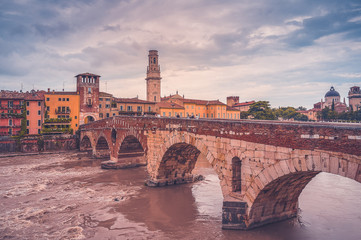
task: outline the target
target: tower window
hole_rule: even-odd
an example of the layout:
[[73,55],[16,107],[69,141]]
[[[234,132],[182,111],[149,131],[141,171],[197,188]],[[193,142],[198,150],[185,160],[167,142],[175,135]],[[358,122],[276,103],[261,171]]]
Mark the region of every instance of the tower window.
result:
[[154,64],[156,64],[156,58],[154,58],[153,61]]
[[156,96],[154,96],[154,101],[156,101]]
[[91,88],[88,88],[88,93],[91,93]]

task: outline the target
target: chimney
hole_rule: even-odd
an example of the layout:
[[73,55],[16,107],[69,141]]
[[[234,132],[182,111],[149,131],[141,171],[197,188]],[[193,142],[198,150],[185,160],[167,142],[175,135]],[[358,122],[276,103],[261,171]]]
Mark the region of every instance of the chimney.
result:
[[50,92],[50,88],[48,88],[48,92]]

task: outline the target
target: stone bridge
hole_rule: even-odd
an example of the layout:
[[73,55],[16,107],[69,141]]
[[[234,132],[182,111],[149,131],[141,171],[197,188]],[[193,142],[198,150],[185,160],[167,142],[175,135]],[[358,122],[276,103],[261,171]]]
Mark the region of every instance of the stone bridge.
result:
[[350,178],[361,182],[361,124],[336,124],[314,123],[239,120],[233,121],[146,117],[129,117],[117,116],[80,126],[80,150],[89,151],[96,157],[108,157],[120,167],[131,167],[139,165],[147,165],[149,177],[146,182],[151,186],[163,186],[189,182],[193,181],[192,171],[199,156],[206,158],[219,177],[224,200],[223,205],[222,225],[224,229],[247,229],[290,218],[296,216],[298,211],[298,197],[309,181],[320,172],[326,172]]

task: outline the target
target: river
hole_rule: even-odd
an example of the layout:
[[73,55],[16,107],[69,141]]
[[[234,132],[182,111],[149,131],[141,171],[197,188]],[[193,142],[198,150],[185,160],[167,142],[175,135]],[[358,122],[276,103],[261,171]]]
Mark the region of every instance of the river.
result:
[[222,195],[217,175],[204,161],[197,164],[195,171],[205,176],[205,180],[196,183],[158,188],[151,188],[143,185],[147,175],[145,167],[121,170],[100,170],[100,160],[93,160],[80,153],[72,152],[64,154],[54,154],[0,158],[0,239],[7,239],[245,239],[249,240],[298,239],[312,239],[329,240],[333,239],[352,240],[361,239],[361,184],[346,178],[330,174],[320,173],[306,186],[299,199],[300,212],[297,218],[247,231],[221,230]]

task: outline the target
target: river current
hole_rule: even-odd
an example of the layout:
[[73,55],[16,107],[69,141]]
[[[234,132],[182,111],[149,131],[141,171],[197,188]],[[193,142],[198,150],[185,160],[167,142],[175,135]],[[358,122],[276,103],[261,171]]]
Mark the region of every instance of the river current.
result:
[[269,225],[248,231],[221,230],[221,212],[223,199],[217,175],[205,162],[199,161],[194,171],[205,176],[205,180],[196,183],[158,188],[150,188],[143,185],[147,175],[145,167],[121,170],[100,170],[100,160],[94,160],[75,152],[64,154],[56,154],[0,158],[0,239],[7,239],[245,239],[249,240],[296,239],[312,239],[329,240],[333,239],[358,240],[361,235],[361,184],[346,178],[330,174],[320,173],[306,186],[299,199],[300,212],[297,218]]

